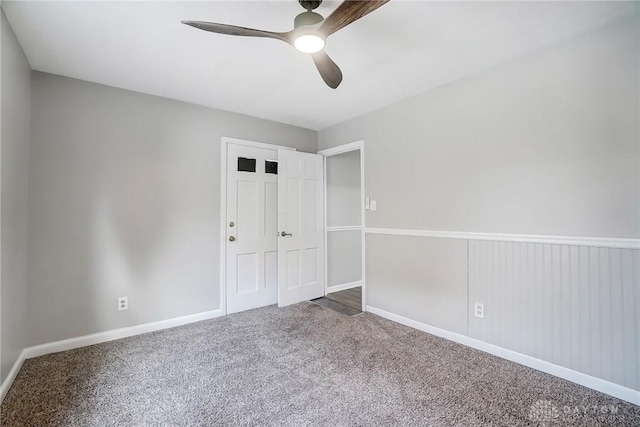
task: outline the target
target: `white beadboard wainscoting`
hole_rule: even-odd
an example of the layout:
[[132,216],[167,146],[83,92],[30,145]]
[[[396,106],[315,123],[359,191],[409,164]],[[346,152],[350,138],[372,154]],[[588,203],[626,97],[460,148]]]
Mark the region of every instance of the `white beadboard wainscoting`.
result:
[[[372,310],[393,315],[469,338],[473,342],[490,344],[485,349],[498,348],[523,356],[520,362],[539,369],[543,366],[556,366],[556,371],[544,370],[640,405],[640,240],[571,237],[499,235],[366,228],[367,284],[367,304]],[[473,311],[475,302],[484,304],[484,318],[475,317]],[[547,363],[533,366],[526,360],[539,360]]]

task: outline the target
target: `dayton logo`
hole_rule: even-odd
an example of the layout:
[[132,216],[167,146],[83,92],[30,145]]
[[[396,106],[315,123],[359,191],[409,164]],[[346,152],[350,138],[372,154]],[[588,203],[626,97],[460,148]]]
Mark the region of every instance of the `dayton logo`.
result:
[[554,405],[552,401],[544,400],[539,400],[531,406],[528,418],[529,420],[539,422],[552,422],[558,419],[560,414],[558,410]]

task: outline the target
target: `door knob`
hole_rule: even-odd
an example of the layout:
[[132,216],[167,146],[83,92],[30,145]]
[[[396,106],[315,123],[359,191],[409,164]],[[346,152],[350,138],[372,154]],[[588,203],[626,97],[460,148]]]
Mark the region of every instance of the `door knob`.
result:
[[282,231],[280,235],[283,237],[289,236],[293,236],[292,235],[291,233],[287,233],[284,231]]
[[228,240],[231,242],[235,241],[237,239],[233,236],[229,236]]

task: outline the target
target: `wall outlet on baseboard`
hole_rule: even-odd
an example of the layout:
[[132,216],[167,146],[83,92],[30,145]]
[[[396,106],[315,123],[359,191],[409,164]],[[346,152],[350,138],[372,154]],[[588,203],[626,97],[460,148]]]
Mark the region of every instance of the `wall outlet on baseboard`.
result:
[[119,297],[118,300],[118,311],[128,310],[128,297],[124,296],[125,297]]
[[475,302],[474,305],[474,313],[475,317],[482,318],[484,318],[484,304],[482,303]]

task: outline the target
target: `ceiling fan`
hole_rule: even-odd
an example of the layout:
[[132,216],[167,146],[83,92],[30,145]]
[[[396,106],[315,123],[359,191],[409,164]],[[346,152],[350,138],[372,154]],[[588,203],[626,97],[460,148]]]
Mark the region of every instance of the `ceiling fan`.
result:
[[322,0],[298,0],[300,4],[306,11],[297,15],[294,21],[294,29],[287,32],[275,32],[248,28],[224,24],[199,21],[182,21],[182,23],[203,30],[222,34],[242,36],[271,38],[284,41],[292,45],[301,52],[310,54],[321,76],[327,85],[335,90],[342,81],[342,73],[340,69],[330,57],[323,51],[327,37],[371,12],[388,2],[390,0],[346,0],[337,7],[332,14],[325,19],[317,13],[313,12],[322,2]]

